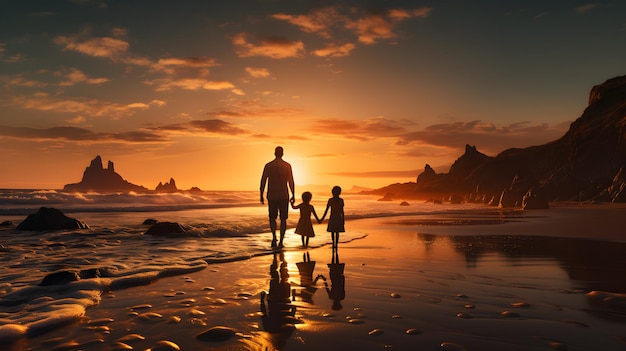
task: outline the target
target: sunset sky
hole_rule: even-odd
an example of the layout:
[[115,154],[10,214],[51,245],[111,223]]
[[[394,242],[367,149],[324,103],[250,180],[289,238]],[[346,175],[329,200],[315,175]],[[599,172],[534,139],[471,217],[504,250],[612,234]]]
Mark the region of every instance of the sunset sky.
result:
[[463,153],[467,143],[491,157],[508,148],[541,144],[563,136],[572,121],[583,113],[591,87],[626,72],[626,2],[618,0],[589,2],[565,0],[537,1],[300,1],[258,0],[254,1],[4,0],[0,6],[0,188],[57,188],[80,180],[83,170],[96,155],[114,162],[116,171],[130,182],[151,188],[174,177],[179,188],[199,187],[206,190],[257,190],[263,165],[272,159],[275,145],[285,147],[285,159],[293,165],[297,184],[381,187],[392,183],[413,181],[428,162],[437,172],[447,172],[451,163]]

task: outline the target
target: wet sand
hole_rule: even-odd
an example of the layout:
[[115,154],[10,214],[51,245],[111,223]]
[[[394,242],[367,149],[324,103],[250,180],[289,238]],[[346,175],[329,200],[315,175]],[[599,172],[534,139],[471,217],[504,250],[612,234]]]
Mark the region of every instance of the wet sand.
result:
[[[366,238],[340,244],[336,257],[330,246],[309,250],[297,247],[247,260],[212,265],[199,272],[162,279],[150,285],[116,291],[103,295],[100,304],[88,309],[82,323],[16,343],[9,350],[147,350],[175,350],[174,344],[182,350],[549,350],[626,350],[626,298],[621,294],[626,293],[626,238],[622,225],[626,206],[588,207],[566,207],[501,218],[454,215],[438,215],[416,222],[413,216],[357,220],[345,224],[348,230],[366,234]],[[198,336],[216,326],[232,328],[212,331]]]

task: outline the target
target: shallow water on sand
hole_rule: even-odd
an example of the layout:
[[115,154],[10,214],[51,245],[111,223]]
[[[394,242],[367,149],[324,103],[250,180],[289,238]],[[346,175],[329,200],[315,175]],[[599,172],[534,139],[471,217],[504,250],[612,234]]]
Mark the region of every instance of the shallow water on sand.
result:
[[[385,217],[350,221],[350,230],[368,236],[350,241],[346,234],[335,257],[329,246],[300,249],[297,241],[290,242],[282,253],[263,255],[244,260],[211,264],[204,269],[157,280],[153,284],[106,292],[97,305],[88,308],[82,317],[65,327],[27,338],[13,345],[11,350],[110,350],[155,348],[160,341],[167,340],[186,350],[341,350],[345,349],[378,350],[385,349],[466,350],[623,350],[626,345],[626,303],[622,294],[626,292],[626,244],[577,238],[521,235],[494,235],[482,230],[483,235],[454,235],[454,229],[471,216],[456,213],[401,217]],[[218,324],[234,328],[238,333],[225,341],[202,341],[195,336]],[[508,223],[534,220],[521,215],[503,216],[481,212],[470,223]],[[151,250],[171,252],[181,257],[197,252],[199,246],[155,244]],[[343,264],[343,274],[332,273],[337,261]],[[442,227],[450,232],[445,235],[428,233]],[[434,225],[416,225],[416,221],[438,222]],[[263,291],[268,292],[262,307],[260,299]],[[496,225],[495,233],[508,228]]]

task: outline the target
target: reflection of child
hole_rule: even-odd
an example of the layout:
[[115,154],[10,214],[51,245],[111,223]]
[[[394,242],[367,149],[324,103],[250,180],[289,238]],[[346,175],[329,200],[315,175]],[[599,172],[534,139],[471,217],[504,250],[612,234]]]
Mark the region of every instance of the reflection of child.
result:
[[333,186],[332,191],[333,197],[328,200],[326,208],[321,220],[325,218],[328,211],[330,208],[330,215],[327,228],[327,232],[331,232],[333,247],[337,247],[339,239],[339,232],[345,232],[344,223],[344,203],[343,199],[338,196],[341,194],[342,189],[338,186]]
[[304,247],[308,247],[309,239],[310,237],[314,237],[315,235],[313,227],[311,220],[311,213],[319,223],[320,220],[318,216],[315,211],[314,207],[310,203],[312,198],[312,194],[307,191],[302,194],[302,203],[294,206],[292,203],[292,208],[300,210],[300,218],[295,229],[295,233],[301,235],[302,244]]

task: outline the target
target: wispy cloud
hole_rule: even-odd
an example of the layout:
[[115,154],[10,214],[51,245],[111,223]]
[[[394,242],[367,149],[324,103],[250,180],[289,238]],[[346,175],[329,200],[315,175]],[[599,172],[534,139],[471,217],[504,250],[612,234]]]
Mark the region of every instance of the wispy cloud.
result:
[[392,120],[382,117],[374,117],[364,120],[323,119],[317,120],[309,129],[312,132],[320,134],[331,135],[344,138],[366,141],[379,137],[397,137],[408,131],[403,124],[407,122]]
[[36,128],[22,127],[0,126],[0,137],[8,137],[13,138],[40,141],[51,141],[49,140],[76,142],[95,143],[121,142],[144,143],[148,142],[153,143],[164,142],[169,140],[158,134],[142,131],[135,131],[116,133],[98,133],[87,129],[76,127],[55,127],[38,129]]
[[358,37],[359,42],[367,45],[375,43],[380,40],[396,38],[397,34],[394,29],[396,24],[404,20],[416,17],[427,17],[433,9],[429,7],[423,7],[412,11],[403,9],[392,9],[384,11],[369,13],[362,17],[346,23],[346,28],[353,30]]
[[120,39],[109,37],[95,37],[82,40],[79,35],[76,36],[58,36],[53,39],[55,43],[63,46],[65,50],[75,51],[87,55],[95,57],[112,58],[118,57],[129,49],[129,43]]
[[266,78],[270,77],[270,72],[265,68],[245,67],[245,71],[249,75],[254,78]]
[[245,33],[240,33],[232,36],[232,42],[235,47],[236,53],[239,57],[257,57],[255,56],[267,57],[275,59],[280,59],[300,57],[304,56],[304,45],[302,41],[293,41],[283,37],[267,37],[259,38],[256,43],[251,43],[248,39],[248,35]]
[[552,126],[546,123],[533,125],[528,122],[522,122],[499,126],[492,123],[475,120],[467,122],[457,122],[432,125],[422,130],[407,133],[398,138],[396,145],[426,144],[428,145],[457,148],[461,148],[466,144],[476,145],[482,149],[494,153],[502,152],[504,147],[517,147],[527,145],[539,145],[556,139],[562,136],[567,129],[567,123]]
[[598,6],[598,4],[594,3],[591,3],[583,5],[576,7],[575,6],[575,11],[580,14],[583,14],[588,12],[592,10]]
[[352,43],[348,43],[340,45],[334,44],[330,44],[324,48],[315,50],[313,52],[314,55],[322,57],[339,57],[348,56],[352,50],[356,49],[356,45]]
[[93,78],[89,77],[83,72],[75,68],[71,68],[67,73],[59,73],[65,75],[65,80],[59,83],[60,86],[70,86],[74,85],[78,83],[84,83],[93,85],[96,84],[100,84],[105,83],[110,81],[110,79],[102,77],[100,78]]
[[11,99],[12,104],[19,106],[25,109],[66,113],[74,113],[94,117],[107,117],[115,119],[132,115],[138,110],[143,110],[148,109],[151,105],[140,102],[136,102],[124,104],[104,101],[96,99],[74,98],[69,98],[65,99],[53,97],[46,93],[37,93],[31,96],[16,96]]
[[234,89],[235,87],[232,83],[225,81],[212,81],[201,78],[179,78],[181,79],[159,78],[161,79],[148,80],[144,81],[145,84],[155,86],[155,91],[168,91],[177,88],[187,90],[223,90]]

